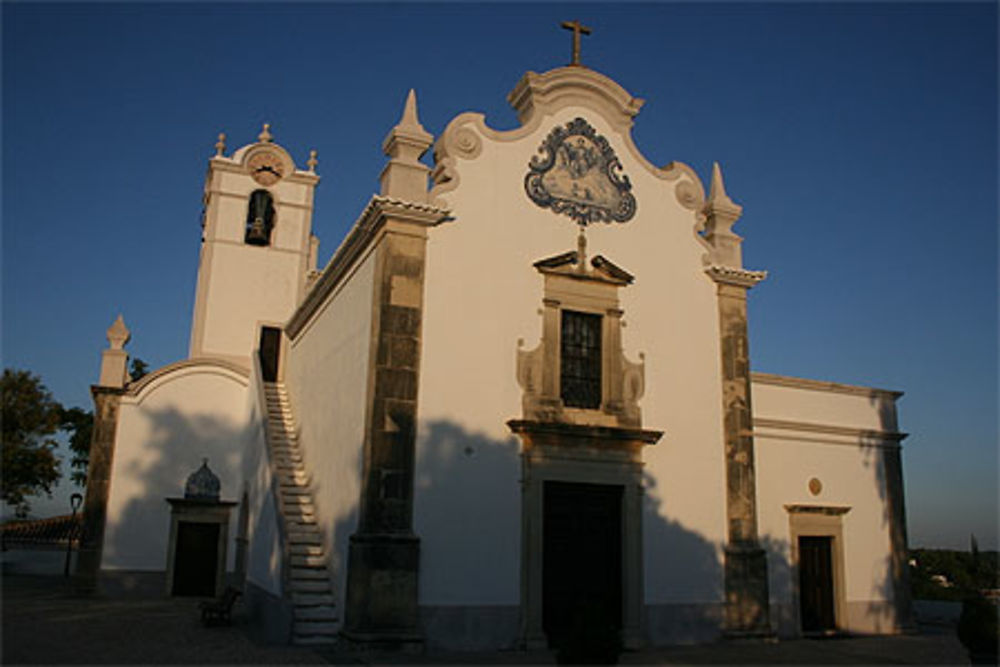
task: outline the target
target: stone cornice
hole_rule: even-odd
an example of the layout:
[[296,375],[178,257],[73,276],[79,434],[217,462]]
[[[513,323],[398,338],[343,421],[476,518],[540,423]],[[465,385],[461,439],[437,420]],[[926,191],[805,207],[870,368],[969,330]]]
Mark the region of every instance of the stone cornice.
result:
[[222,370],[232,372],[242,377],[245,384],[249,377],[249,370],[245,367],[228,360],[209,357],[197,357],[172,363],[150,372],[137,381],[129,383],[126,387],[124,393],[131,397],[136,397],[147,387],[157,380],[173,373],[185,370]]
[[506,423],[514,434],[527,433],[537,433],[593,439],[599,441],[636,441],[649,445],[655,444],[664,435],[662,431],[605,426],[599,426],[572,424],[563,422],[555,422],[512,419]]
[[872,398],[886,398],[892,400],[896,400],[905,394],[900,391],[890,390],[831,382],[758,372],[751,372],[751,383],[766,385],[779,386],[825,392],[839,393]]
[[740,268],[717,265],[713,265],[706,267],[705,271],[715,282],[742,287],[750,288],[762,281],[767,277],[767,271],[754,271]]
[[807,505],[803,504],[787,504],[783,507],[788,513],[795,514],[818,514],[830,516],[841,516],[847,514],[852,508],[848,506]]
[[289,338],[295,338],[332,292],[343,280],[388,222],[395,221],[426,227],[435,226],[451,219],[451,211],[426,204],[410,202],[383,196],[374,195],[313,285],[311,289],[284,327]]
[[756,431],[761,428],[780,430],[796,431],[837,436],[866,441],[876,440],[885,442],[898,443],[907,437],[907,433],[874,429],[863,429],[815,423],[759,417],[753,417],[753,427],[756,435],[761,435]]

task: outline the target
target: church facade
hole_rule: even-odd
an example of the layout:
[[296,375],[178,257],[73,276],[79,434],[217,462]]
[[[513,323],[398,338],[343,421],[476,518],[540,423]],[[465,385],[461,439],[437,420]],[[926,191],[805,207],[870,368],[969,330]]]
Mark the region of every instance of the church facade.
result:
[[[227,584],[241,588],[252,617],[275,640],[464,649],[553,646],[598,626],[618,630],[625,647],[738,637],[840,632],[895,633],[910,625],[900,442],[893,391],[751,372],[747,327],[747,295],[767,274],[744,267],[734,226],[743,209],[728,196],[718,164],[707,185],[682,162],[657,168],[642,156],[629,134],[642,103],[602,73],[575,65],[524,76],[508,97],[521,124],[510,132],[490,129],[481,114],[463,112],[435,139],[420,125],[414,93],[382,145],[388,157],[379,188],[324,268],[317,268],[318,241],[311,232],[316,155],[301,168],[265,127],[257,142],[228,154],[222,136],[209,163],[189,357],[130,382],[126,370],[128,332],[121,318],[112,326],[94,394],[96,419],[78,575],[97,587],[149,589],[172,595],[218,595]],[[420,160],[433,147],[433,168]]]

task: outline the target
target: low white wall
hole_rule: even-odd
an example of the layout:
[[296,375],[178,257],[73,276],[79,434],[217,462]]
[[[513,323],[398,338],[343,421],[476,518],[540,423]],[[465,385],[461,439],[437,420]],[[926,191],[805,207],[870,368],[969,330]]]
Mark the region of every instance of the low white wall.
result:
[[305,466],[311,476],[318,524],[322,532],[338,594],[343,596],[345,590],[349,537],[356,528],[361,487],[362,449],[364,441],[373,303],[374,256],[370,255],[358,262],[353,271],[342,280],[290,344],[284,369],[284,379],[295,415]]
[[[247,422],[246,403],[247,377],[231,368],[207,361],[198,363],[183,362],[156,372],[141,384],[137,394],[127,394],[122,398],[112,468],[105,535],[101,567],[105,569],[144,570],[166,570],[171,513],[166,497],[183,497],[186,479],[208,458],[210,468],[221,480],[221,500],[239,501],[242,484],[242,464]],[[233,570],[237,512],[235,507],[230,520],[227,570]]]
[[275,482],[269,460],[265,432],[265,422],[259,361],[255,357],[251,372],[250,385],[247,394],[247,408],[248,416],[246,446],[243,462],[243,489],[246,494],[248,519],[247,544],[247,579],[262,589],[278,597],[282,596],[283,586],[282,571],[283,547],[279,530],[274,486]]

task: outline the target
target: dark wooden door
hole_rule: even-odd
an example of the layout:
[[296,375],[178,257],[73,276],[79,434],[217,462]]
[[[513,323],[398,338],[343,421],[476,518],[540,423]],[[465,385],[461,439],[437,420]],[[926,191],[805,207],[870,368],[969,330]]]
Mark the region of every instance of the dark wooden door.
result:
[[261,330],[259,351],[263,378],[264,382],[275,382],[278,378],[278,367],[280,348],[281,332],[279,329],[265,326]]
[[178,522],[172,591],[176,596],[215,596],[218,548],[220,525],[215,523],[185,522]]
[[543,627],[553,648],[560,646],[565,638],[590,632],[606,635],[609,630],[619,631],[622,623],[622,486],[555,482],[545,482],[543,501]]
[[821,632],[835,629],[834,594],[832,560],[832,538],[828,536],[801,536],[798,541],[799,559],[799,579],[801,623],[803,632]]

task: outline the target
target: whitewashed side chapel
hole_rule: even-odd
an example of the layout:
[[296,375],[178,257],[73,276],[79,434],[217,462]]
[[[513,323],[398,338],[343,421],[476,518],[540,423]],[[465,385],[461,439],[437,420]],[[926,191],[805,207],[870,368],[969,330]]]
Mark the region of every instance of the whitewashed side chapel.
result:
[[[121,317],[111,327],[94,396],[96,417],[78,576],[105,590],[148,590],[160,595],[216,596],[229,584],[242,590],[249,615],[273,641],[348,643],[372,647],[483,649],[556,646],[587,622],[617,629],[626,648],[737,637],[843,632],[894,633],[910,624],[898,392],[752,372],[747,335],[747,298],[766,273],[742,266],[741,238],[732,230],[743,210],[727,193],[718,164],[707,182],[680,161],[656,168],[637,149],[630,132],[643,103],[610,78],[579,63],[578,47],[570,66],[524,75],[508,96],[521,125],[509,131],[492,130],[478,113],[460,113],[434,138],[421,124],[413,91],[382,145],[387,158],[378,189],[324,268],[317,267],[318,241],[311,233],[317,160],[298,165],[265,126],[257,142],[229,153],[222,136],[208,165],[189,356],[132,382],[126,373],[128,331]],[[432,149],[433,167],[420,161]]]

